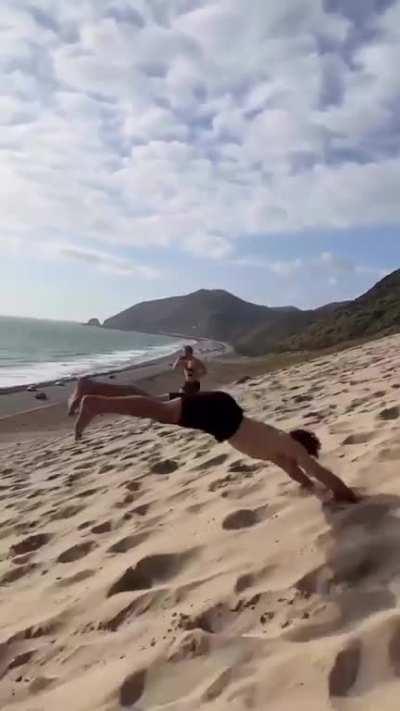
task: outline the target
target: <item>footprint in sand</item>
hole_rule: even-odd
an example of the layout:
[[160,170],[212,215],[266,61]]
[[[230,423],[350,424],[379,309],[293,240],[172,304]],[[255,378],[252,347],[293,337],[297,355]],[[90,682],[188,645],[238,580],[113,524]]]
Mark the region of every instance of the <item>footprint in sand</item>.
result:
[[230,456],[227,454],[221,454],[207,460],[190,471],[203,471],[209,468],[222,465],[228,458]]
[[146,503],[148,504],[143,504],[136,507],[132,509],[129,513],[132,514],[141,516],[145,516],[149,511],[151,507],[151,503]]
[[110,449],[104,449],[104,455],[108,456],[106,457],[112,456],[125,452],[125,451],[124,447],[120,446],[119,447],[115,447]]
[[302,395],[300,394],[293,397],[293,401],[297,404],[299,404],[309,402],[313,400],[314,396],[310,394],[306,394]]
[[212,681],[208,686],[201,696],[201,701],[208,703],[213,701],[219,697],[223,693],[234,677],[234,672],[232,668],[227,668],[218,674],[217,678]]
[[60,520],[72,518],[82,511],[86,507],[79,505],[70,505],[57,510],[50,516],[50,520]]
[[241,460],[239,460],[229,465],[229,472],[236,473],[252,473],[257,471],[261,469],[263,465],[259,464],[249,464]]
[[46,492],[46,494],[48,490],[41,489],[37,489],[37,490],[28,495],[26,498],[30,500],[38,497],[42,495]]
[[0,585],[5,585],[13,583],[31,573],[38,565],[34,563],[17,567],[16,567],[6,572],[0,579]]
[[75,472],[85,471],[91,469],[94,465],[95,464],[91,461],[89,462],[84,462],[80,463],[73,467]]
[[142,486],[142,484],[138,482],[134,481],[127,481],[129,482],[124,482],[123,486],[130,492],[137,492]]
[[375,432],[362,432],[349,435],[341,444],[345,446],[350,445],[356,445],[366,443],[372,440],[375,436]]
[[200,457],[204,456],[208,453],[209,449],[207,448],[203,448],[205,449],[201,449],[197,452],[195,454],[193,458],[196,459],[200,458]]
[[77,561],[89,554],[98,545],[93,541],[87,541],[82,543],[75,545],[61,553],[57,559],[57,562],[64,563],[68,563]]
[[12,559],[13,564],[16,565],[24,565],[30,562],[31,559],[34,554],[35,553],[26,553],[28,554],[24,554],[16,556]]
[[227,474],[226,476],[220,479],[218,479],[214,481],[209,485],[208,489],[210,492],[214,492],[222,488],[224,488],[236,482],[237,482],[237,477],[236,477],[232,474]]
[[96,487],[96,488],[89,489],[82,492],[76,495],[77,498],[86,498],[92,496],[96,493],[102,489],[100,487]]
[[119,699],[121,706],[125,708],[130,708],[140,699],[144,692],[146,679],[146,670],[141,670],[135,672],[127,677],[120,688]]
[[53,683],[57,681],[57,679],[43,676],[39,676],[33,680],[29,687],[29,692],[34,695],[42,692],[50,687]]
[[263,508],[253,510],[251,509],[241,509],[231,513],[223,519],[222,527],[226,530],[235,530],[252,527],[261,521],[266,507],[261,507]]
[[361,644],[359,640],[354,640],[343,650],[337,656],[334,665],[330,673],[328,684],[330,697],[344,697],[348,696],[357,680],[361,662]]
[[14,657],[7,667],[7,671],[11,671],[15,669],[19,669],[19,668],[24,666],[29,663],[37,652],[38,650],[34,649],[19,654]]
[[185,564],[193,555],[193,551],[189,551],[184,553],[158,554],[145,557],[136,564],[135,568],[129,567],[117,581],[110,587],[107,597],[124,592],[150,589],[157,582],[166,581],[173,577],[181,571]]
[[105,474],[115,469],[115,465],[106,463],[99,467],[98,474]]
[[98,630],[116,632],[123,624],[128,622],[132,616],[140,616],[147,612],[161,600],[165,597],[165,590],[160,591],[148,592],[143,593],[138,596],[132,601],[125,605],[115,613],[113,612],[112,616],[102,620],[98,625]]
[[108,520],[100,524],[95,525],[91,530],[91,533],[97,534],[101,534],[110,532],[112,529],[112,521]]
[[379,413],[378,417],[383,420],[387,421],[388,420],[392,420],[397,419],[400,415],[400,407],[396,406],[388,408],[386,408]]
[[136,547],[146,540],[148,539],[149,533],[141,533],[125,537],[113,544],[108,550],[109,553],[125,553]]
[[89,521],[85,521],[78,526],[77,529],[79,531],[84,530],[89,527],[92,526],[96,522],[92,520],[87,520]]
[[150,470],[152,474],[165,475],[170,474],[174,472],[179,468],[179,464],[174,460],[165,459],[167,460],[162,460],[151,465],[151,469]]
[[23,554],[37,551],[38,550],[49,542],[52,537],[51,534],[45,533],[41,533],[32,535],[24,539],[20,542],[13,545],[10,549],[10,556],[12,557]]
[[123,499],[119,501],[115,504],[115,508],[119,509],[129,505],[135,501],[135,497],[133,493],[128,493]]

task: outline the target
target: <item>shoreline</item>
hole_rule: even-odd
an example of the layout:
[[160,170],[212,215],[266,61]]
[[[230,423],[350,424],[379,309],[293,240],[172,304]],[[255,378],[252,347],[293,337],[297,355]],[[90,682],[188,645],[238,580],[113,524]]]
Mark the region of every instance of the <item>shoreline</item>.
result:
[[[142,368],[165,364],[172,358],[176,358],[181,349],[176,349],[169,354],[123,366],[122,367],[90,372],[83,375],[69,376],[64,376],[49,380],[32,382],[20,385],[0,387],[0,395],[8,395],[26,391],[28,387],[34,386],[38,389],[42,389],[54,386],[58,383],[65,385],[76,381],[80,378],[85,377],[93,378],[100,377],[104,377],[128,371],[134,371]],[[233,351],[233,348],[228,344],[218,341],[203,338],[193,339],[192,337],[191,341],[196,344],[197,352],[202,355],[209,354],[215,357],[226,354]],[[199,344],[204,344],[212,348],[201,348]]]
[[[22,434],[28,430],[33,433],[50,431],[71,426],[71,421],[66,414],[66,402],[73,388],[77,378],[62,379],[63,386],[56,385],[57,380],[44,383],[37,383],[37,391],[28,391],[26,385],[0,389],[0,438]],[[112,380],[117,384],[134,384],[153,394],[159,394],[177,389],[181,380],[181,374],[170,367],[179,352],[178,349],[167,356],[118,369],[113,369],[89,375],[87,377]],[[197,339],[196,353],[210,365],[232,352],[232,348],[227,344],[206,339]],[[35,398],[38,392],[44,392],[47,398],[42,401]]]

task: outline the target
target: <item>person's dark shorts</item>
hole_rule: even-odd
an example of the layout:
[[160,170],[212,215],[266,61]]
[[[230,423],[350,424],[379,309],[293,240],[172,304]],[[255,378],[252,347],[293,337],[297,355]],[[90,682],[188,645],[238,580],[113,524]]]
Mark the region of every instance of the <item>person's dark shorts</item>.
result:
[[197,380],[194,380],[190,381],[186,381],[183,385],[181,389],[184,394],[187,395],[198,393],[200,390],[200,382]]
[[228,440],[236,434],[243,420],[243,411],[231,395],[222,391],[211,391],[188,395],[182,395],[182,410],[179,425],[186,428],[197,429],[212,435],[216,440],[220,442]]
[[169,392],[169,400],[175,399],[179,397],[183,397],[187,395],[197,394],[200,390],[200,383],[197,379],[192,381],[186,381],[182,386],[179,392]]

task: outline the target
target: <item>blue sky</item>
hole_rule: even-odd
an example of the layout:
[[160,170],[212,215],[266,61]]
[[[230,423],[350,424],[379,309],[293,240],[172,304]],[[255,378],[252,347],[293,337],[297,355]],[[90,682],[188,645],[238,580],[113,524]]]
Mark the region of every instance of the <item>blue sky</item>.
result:
[[104,318],[140,300],[185,293],[198,288],[225,288],[249,300],[272,305],[294,304],[305,308],[359,295],[385,274],[400,266],[399,224],[400,220],[400,0],[282,0],[276,2],[237,0],[2,0],[0,8],[2,39],[0,46],[0,313],[74,319]]

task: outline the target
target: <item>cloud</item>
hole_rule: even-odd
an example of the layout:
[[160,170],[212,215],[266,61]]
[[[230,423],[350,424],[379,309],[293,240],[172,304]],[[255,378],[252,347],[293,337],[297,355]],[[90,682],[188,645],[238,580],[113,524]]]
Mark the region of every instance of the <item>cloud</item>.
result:
[[288,279],[297,278],[299,276],[308,278],[312,275],[328,280],[330,284],[335,285],[344,277],[366,274],[378,279],[384,277],[391,269],[376,268],[356,263],[348,259],[344,259],[330,252],[323,252],[317,256],[312,258],[300,258],[285,260],[269,260],[262,257],[258,257],[249,255],[245,257],[235,257],[230,260],[231,264],[238,267],[253,268],[266,270],[280,277]]
[[[3,34],[0,50],[0,152],[0,204],[3,234],[29,243],[68,240],[75,249],[92,242],[105,248],[134,247],[178,250],[215,259],[231,258],[242,238],[268,239],[269,235],[397,224],[400,220],[400,125],[398,118],[400,83],[397,67],[400,59],[400,1],[366,3],[361,14],[342,0],[285,0],[277,4],[258,0],[171,0],[166,4],[155,0],[89,0],[79,3],[52,0],[3,0],[1,11]],[[276,261],[275,273],[292,273],[299,267]]]
[[141,279],[152,280],[160,278],[161,272],[152,266],[145,265],[104,251],[76,246],[66,242],[58,243],[53,240],[39,241],[29,245],[22,238],[2,236],[0,240],[0,254],[9,255],[19,258],[22,254],[26,257],[33,257],[40,260],[72,260],[103,272],[121,276],[134,276]]
[[65,258],[85,263],[100,269],[101,271],[124,276],[131,276],[133,275],[142,277],[146,279],[155,279],[159,277],[160,273],[152,267],[136,264],[127,259],[120,258],[106,253],[93,250],[83,249],[66,245],[57,245],[54,249],[53,245],[50,249],[50,253],[56,253]]
[[330,252],[323,252],[317,261],[317,264],[327,268],[331,271],[339,273],[348,273],[354,271],[356,268],[349,259],[347,260],[337,256]]
[[230,255],[232,251],[232,247],[229,241],[218,235],[207,235],[199,234],[186,239],[184,245],[186,250],[194,255],[200,256],[204,258],[215,259],[219,259],[224,258]]

